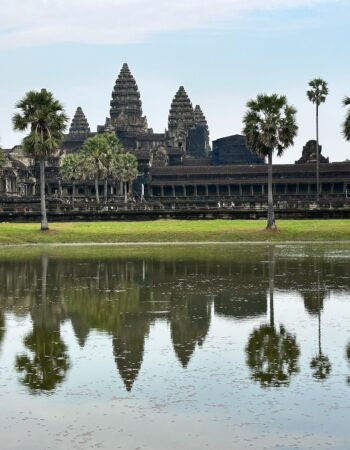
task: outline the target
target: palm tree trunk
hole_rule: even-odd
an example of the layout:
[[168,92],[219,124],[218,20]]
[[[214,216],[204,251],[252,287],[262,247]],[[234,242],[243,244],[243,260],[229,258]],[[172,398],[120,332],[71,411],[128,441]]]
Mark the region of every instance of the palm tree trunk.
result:
[[98,204],[100,203],[99,192],[99,182],[98,175],[96,175],[95,180],[95,188],[96,200]]
[[41,231],[48,231],[49,229],[48,225],[46,209],[45,188],[45,160],[40,160],[40,186],[41,208]]
[[126,206],[127,203],[127,184],[125,181],[124,186],[124,200]]
[[76,186],[75,181],[73,181],[72,186],[72,207],[74,210],[75,202],[75,196]]
[[268,208],[267,227],[265,227],[269,230],[276,231],[275,217],[273,199],[273,194],[272,173],[272,150],[269,150],[268,157]]
[[319,204],[320,196],[320,191],[319,172],[319,107],[317,103],[316,106],[316,183],[317,195],[316,200],[318,205]]
[[107,202],[108,198],[108,179],[106,178],[104,182],[104,201]]

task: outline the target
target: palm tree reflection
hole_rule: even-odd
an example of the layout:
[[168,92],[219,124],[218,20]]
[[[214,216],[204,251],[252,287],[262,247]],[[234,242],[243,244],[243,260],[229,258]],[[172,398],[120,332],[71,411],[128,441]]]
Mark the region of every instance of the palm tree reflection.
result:
[[328,357],[322,352],[321,337],[321,311],[323,308],[323,298],[321,298],[320,279],[320,275],[318,272],[317,291],[317,304],[318,326],[318,354],[311,359],[310,366],[313,371],[313,377],[319,380],[323,380],[329,377],[331,370],[331,364]]
[[67,348],[60,336],[60,328],[61,312],[59,307],[53,302],[47,302],[47,285],[48,257],[44,254],[42,262],[41,301],[31,309],[31,314],[33,325],[33,330],[24,338],[24,344],[29,352],[16,357],[16,368],[18,372],[22,374],[21,382],[33,393],[49,392],[54,390],[58,384],[62,383],[70,366],[67,352]]
[[289,384],[291,377],[299,371],[298,362],[300,351],[295,335],[288,332],[282,324],[276,329],[274,314],[274,273],[275,261],[273,248],[269,255],[268,271],[269,279],[269,307],[270,323],[262,325],[253,331],[250,336],[246,347],[247,359],[247,363],[253,380],[259,382],[263,388],[269,386],[278,387]]

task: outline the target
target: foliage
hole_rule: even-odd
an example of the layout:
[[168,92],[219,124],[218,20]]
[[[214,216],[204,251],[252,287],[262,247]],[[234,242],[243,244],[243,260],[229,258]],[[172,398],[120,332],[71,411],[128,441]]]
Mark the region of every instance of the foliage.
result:
[[277,151],[277,156],[281,156],[286,148],[292,145],[298,129],[296,122],[296,109],[288,104],[285,96],[260,94],[255,100],[250,100],[247,104],[248,111],[246,113],[243,120],[244,124],[244,134],[246,135],[248,147],[257,154],[264,157],[268,156],[269,152]]
[[63,180],[70,181],[75,181],[79,180],[83,178],[83,163],[82,158],[80,153],[75,153],[73,154],[68,154],[63,157],[60,162],[60,173]]
[[126,183],[133,181],[137,177],[138,173],[138,169],[137,158],[133,154],[129,153],[121,153],[114,159],[112,172],[116,179]]
[[346,114],[345,120],[343,126],[343,133],[346,140],[350,141],[350,97],[345,97],[343,101],[343,103],[344,107],[348,107]]
[[320,78],[315,78],[309,82],[309,85],[311,89],[307,91],[307,96],[310,101],[318,106],[319,106],[326,101],[326,98],[329,93],[327,82],[323,80]]
[[54,98],[53,94],[45,89],[38,91],[30,91],[16,104],[16,108],[22,111],[15,114],[12,119],[14,130],[23,131],[29,130],[29,134],[23,139],[23,148],[26,153],[35,158],[41,160],[45,160],[56,152],[63,139],[63,133],[66,129],[68,118],[65,113],[62,104]]
[[6,162],[6,157],[4,152],[0,147],[0,172],[4,169]]
[[90,178],[101,177],[106,176],[106,168],[105,163],[107,158],[110,151],[109,144],[104,134],[98,134],[94,136],[87,139],[84,143],[81,152],[83,164],[83,169],[86,176]]

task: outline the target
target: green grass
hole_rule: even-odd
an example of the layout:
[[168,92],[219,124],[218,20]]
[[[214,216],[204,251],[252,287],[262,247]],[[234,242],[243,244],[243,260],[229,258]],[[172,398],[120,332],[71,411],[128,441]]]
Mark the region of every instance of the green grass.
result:
[[65,223],[51,223],[49,232],[41,232],[38,224],[0,223],[0,245],[27,244],[96,243],[156,242],[249,242],[322,241],[350,241],[350,220],[278,220],[278,231],[270,232],[265,230],[265,221],[231,220],[190,221],[170,220],[158,220],[160,221],[136,222],[87,222]]

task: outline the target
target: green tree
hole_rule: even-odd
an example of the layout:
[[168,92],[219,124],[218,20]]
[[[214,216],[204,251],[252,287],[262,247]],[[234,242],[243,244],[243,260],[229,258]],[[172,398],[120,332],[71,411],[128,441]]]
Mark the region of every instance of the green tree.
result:
[[53,94],[45,89],[38,91],[29,91],[21,100],[17,102],[16,107],[20,112],[15,113],[12,119],[14,129],[18,131],[29,131],[28,135],[23,139],[22,144],[24,151],[40,163],[40,185],[41,207],[41,230],[46,231],[49,229],[47,220],[45,190],[45,164],[48,158],[56,153],[64,137],[63,133],[66,129],[68,118],[65,113],[62,104],[54,98]]
[[110,151],[109,145],[105,135],[101,134],[98,134],[93,137],[87,139],[84,143],[82,148],[83,168],[84,173],[86,176],[95,180],[95,186],[96,200],[98,204],[100,203],[99,190],[99,183],[100,179],[106,177],[106,167],[105,165],[107,156]]
[[274,95],[259,94],[255,100],[250,100],[247,104],[247,111],[243,119],[244,125],[244,133],[246,136],[248,147],[254,152],[268,159],[268,208],[267,229],[272,230],[276,230],[272,185],[272,158],[275,151],[279,157],[283,154],[284,150],[293,144],[298,128],[296,122],[296,109],[288,104],[285,96]]
[[343,133],[346,140],[350,141],[350,97],[345,97],[343,101],[343,103],[344,107],[348,107],[345,119],[343,126]]
[[317,204],[319,201],[320,192],[319,171],[319,112],[319,108],[322,103],[325,103],[328,92],[329,94],[327,82],[319,78],[315,78],[309,82],[310,90],[307,91],[307,96],[310,101],[316,106],[316,175],[317,197]]
[[0,172],[2,172],[5,166],[6,162],[6,157],[4,152],[1,148],[0,146]]
[[74,209],[75,197],[75,192],[76,182],[83,179],[82,162],[82,157],[80,153],[71,154],[65,155],[62,159],[60,163],[60,172],[62,179],[68,182],[72,182],[72,206]]
[[[4,152],[0,147],[0,175],[2,174],[6,163],[6,157]],[[1,189],[0,187],[0,191],[1,193]]]
[[138,173],[138,167],[137,158],[133,154],[126,152],[127,153],[122,153],[118,155],[114,160],[113,167],[113,172],[115,179],[120,180],[124,185],[124,198],[125,204],[127,204],[128,184],[130,192],[130,183],[137,177]]
[[122,154],[123,149],[122,145],[115,133],[105,133],[104,136],[107,142],[108,149],[105,155],[103,163],[105,167],[106,171],[105,181],[104,186],[104,197],[105,203],[108,199],[108,191],[107,193],[108,185],[108,178],[112,175],[113,177],[114,161],[118,159],[118,155]]

